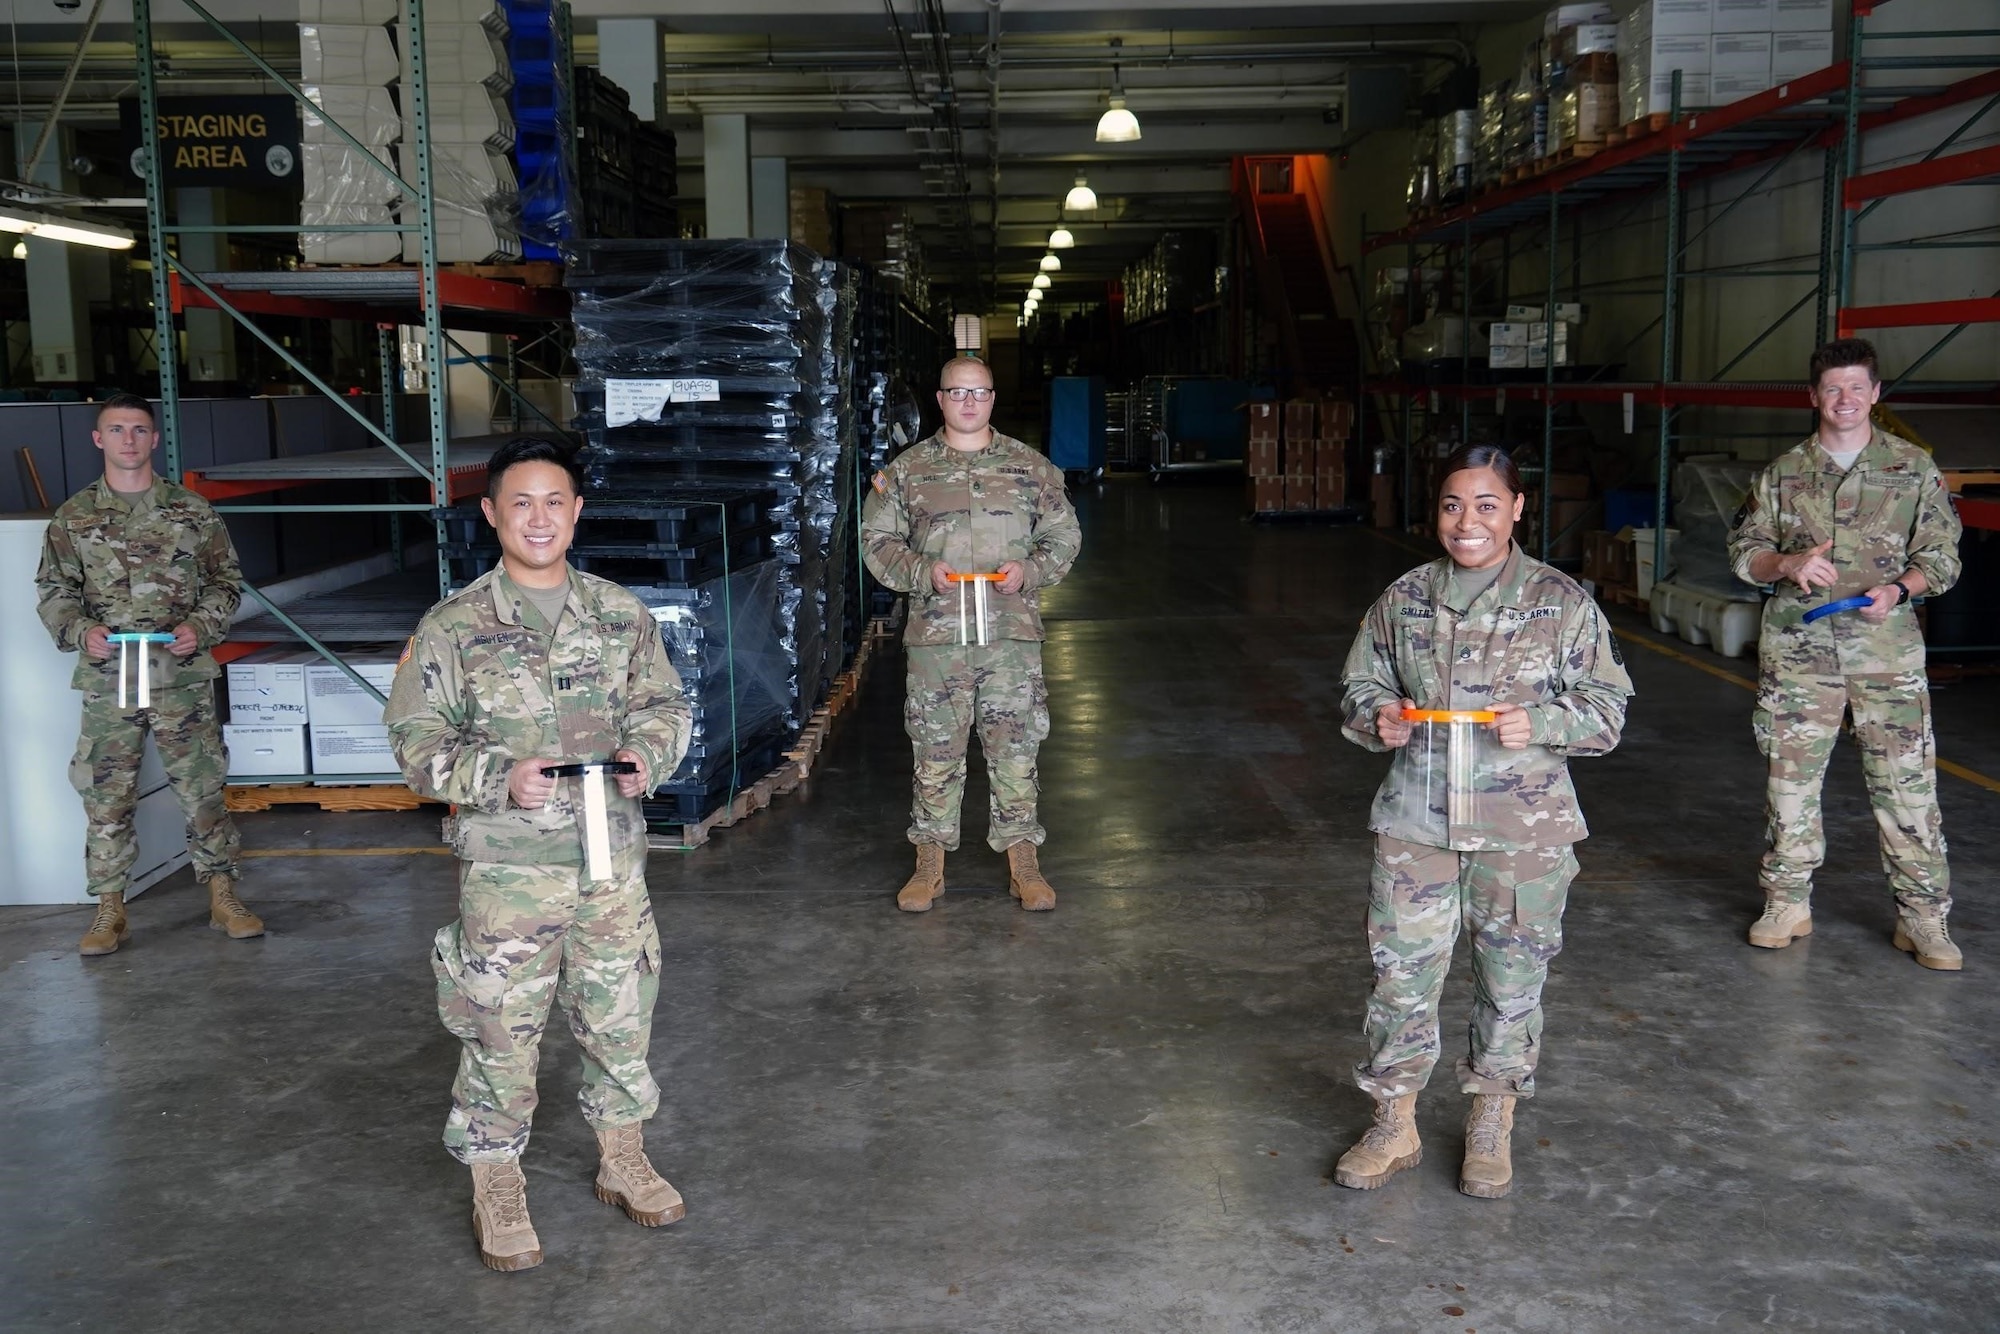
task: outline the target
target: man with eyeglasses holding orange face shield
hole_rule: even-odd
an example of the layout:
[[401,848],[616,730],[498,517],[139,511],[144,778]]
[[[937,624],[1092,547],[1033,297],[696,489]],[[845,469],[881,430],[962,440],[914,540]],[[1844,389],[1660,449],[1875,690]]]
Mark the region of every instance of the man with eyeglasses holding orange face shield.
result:
[[969,732],[976,720],[991,787],[988,843],[1008,858],[1011,894],[1028,910],[1053,909],[1056,895],[1039,868],[1037,851],[1046,834],[1037,820],[1037,752],[1051,725],[1042,666],[1039,591],[1066,576],[1081,547],[1080,526],[1065,493],[1064,475],[1041,454],[991,427],[995,382],[986,364],[961,356],[943,367],[937,399],[944,416],[943,429],[899,456],[874,477],[861,533],[868,568],[886,587],[908,595],[906,728],[914,745],[913,818],[907,837],[916,847],[916,870],[896,900],[903,911],[925,912],[944,891],[943,856],[957,847]]

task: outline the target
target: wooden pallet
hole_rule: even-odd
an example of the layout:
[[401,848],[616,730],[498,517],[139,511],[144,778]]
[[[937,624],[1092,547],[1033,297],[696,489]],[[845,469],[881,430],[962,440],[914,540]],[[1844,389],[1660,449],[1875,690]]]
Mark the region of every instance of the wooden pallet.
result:
[[420,795],[400,784],[340,786],[294,785],[227,785],[224,792],[225,806],[230,812],[241,813],[267,811],[278,805],[316,805],[327,811],[395,811],[414,810],[425,804],[444,804]]
[[688,850],[705,845],[715,830],[728,828],[771,804],[773,798],[791,793],[809,778],[816,759],[830,737],[834,723],[857,699],[876,645],[888,639],[893,631],[889,618],[877,618],[870,623],[853,663],[831,683],[827,703],[815,711],[792,748],[785,752],[783,761],[774,769],[737,793],[733,799],[699,822],[680,826],[680,835],[654,834],[648,840],[653,849]]

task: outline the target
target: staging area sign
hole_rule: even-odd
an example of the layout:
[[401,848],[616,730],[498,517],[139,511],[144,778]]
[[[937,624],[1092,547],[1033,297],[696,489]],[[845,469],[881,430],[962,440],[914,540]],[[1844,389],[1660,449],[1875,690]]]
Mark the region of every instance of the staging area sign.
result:
[[[158,158],[164,165],[163,185],[172,186],[223,186],[239,188],[296,188],[299,179],[300,116],[297,103],[289,96],[162,97],[158,110]],[[140,149],[140,120],[138,99],[122,99],[119,114],[130,152],[133,175],[144,178],[146,161]]]

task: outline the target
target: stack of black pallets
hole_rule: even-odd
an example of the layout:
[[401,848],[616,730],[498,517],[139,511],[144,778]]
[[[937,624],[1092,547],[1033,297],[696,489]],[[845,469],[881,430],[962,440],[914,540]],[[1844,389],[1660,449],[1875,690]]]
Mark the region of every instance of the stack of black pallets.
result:
[[[605,501],[623,505],[668,501],[721,488],[757,488],[766,498],[759,556],[773,561],[778,643],[787,667],[784,717],[793,730],[805,725],[844,659],[855,533],[855,422],[852,407],[852,278],[788,241],[576,241],[564,249],[576,327],[578,425],[588,443],[586,515]],[[757,779],[747,732],[738,723],[734,768],[745,781]],[[731,544],[732,570],[752,564]]]

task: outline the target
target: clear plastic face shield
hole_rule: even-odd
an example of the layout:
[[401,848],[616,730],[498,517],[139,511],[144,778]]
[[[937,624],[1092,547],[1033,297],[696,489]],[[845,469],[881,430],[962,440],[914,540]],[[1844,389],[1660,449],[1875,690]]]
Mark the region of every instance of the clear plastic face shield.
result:
[[[121,710],[131,707],[143,709],[151,707],[150,668],[152,644],[170,645],[175,638],[174,634],[153,632],[115,632],[107,636],[108,643],[117,645],[119,652],[119,682],[118,705]],[[137,645],[136,703],[128,705],[129,656]]]
[[1421,830],[1439,846],[1450,846],[1450,831],[1473,822],[1475,801],[1485,779],[1505,764],[1499,744],[1489,727],[1497,715],[1491,710],[1450,710],[1403,709],[1402,718],[1413,725],[1407,751],[1399,824]]
[[[988,585],[999,582],[1002,576],[994,572],[951,574],[948,579],[958,586],[959,645],[963,646],[975,642],[980,646],[987,646],[989,632]],[[971,615],[968,619],[968,584],[971,588]]]
[[609,833],[608,804],[606,785],[608,776],[638,773],[639,765],[628,761],[599,761],[557,765],[543,768],[544,775],[560,778],[577,778],[581,780],[587,873],[593,881],[611,878],[613,864]]

